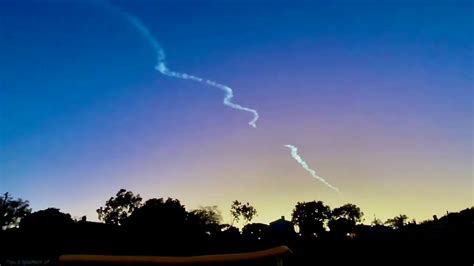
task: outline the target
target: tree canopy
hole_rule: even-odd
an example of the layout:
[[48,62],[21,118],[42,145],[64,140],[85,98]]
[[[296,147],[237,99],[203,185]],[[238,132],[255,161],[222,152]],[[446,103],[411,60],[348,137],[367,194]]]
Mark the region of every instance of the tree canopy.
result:
[[257,214],[257,210],[252,206],[251,206],[249,202],[245,203],[245,204],[236,200],[232,203],[231,208],[231,214],[233,218],[233,222],[239,222],[240,218],[244,218],[243,219],[247,225]]
[[165,200],[162,198],[157,199],[153,198],[146,201],[141,207],[136,209],[125,221],[125,225],[132,228],[140,230],[144,230],[144,229],[166,233],[170,233],[175,229],[181,227],[186,223],[187,213],[184,206],[176,199],[168,198]]
[[206,206],[194,210],[190,212],[190,215],[192,215],[198,220],[200,224],[205,225],[216,224],[220,224],[222,221],[222,215],[217,206]]
[[120,189],[115,196],[106,201],[105,206],[101,207],[97,210],[99,220],[104,221],[105,224],[121,225],[126,218],[135,210],[141,206],[142,199],[139,194],[135,195],[132,191],[127,191],[124,189]]
[[360,208],[353,204],[348,203],[344,205],[337,208],[333,209],[330,215],[328,226],[330,229],[331,233],[341,236],[345,236],[350,233],[354,232],[356,228],[356,225],[362,221],[363,213]]
[[355,223],[359,223],[362,222],[363,213],[360,209],[360,208],[353,204],[348,203],[340,207],[334,209],[331,213],[332,219],[340,219],[342,218],[350,221]]
[[15,199],[6,191],[0,199],[0,230],[8,229],[9,228],[18,226],[21,219],[31,213],[31,208],[29,208],[29,202],[21,199],[22,198]]
[[64,213],[56,208],[47,208],[49,209],[42,210],[32,213],[21,220],[20,224],[20,228],[28,230],[53,231],[66,228],[74,223],[73,219],[72,219],[70,214]]
[[292,213],[292,221],[299,227],[300,233],[305,236],[316,236],[320,235],[325,231],[324,224],[327,220],[331,212],[329,206],[325,205],[322,201],[312,201],[310,202],[298,202],[295,207]]
[[407,223],[408,218],[407,215],[402,214],[397,216],[396,216],[387,220],[385,223],[386,224],[396,229],[399,229],[405,226]]

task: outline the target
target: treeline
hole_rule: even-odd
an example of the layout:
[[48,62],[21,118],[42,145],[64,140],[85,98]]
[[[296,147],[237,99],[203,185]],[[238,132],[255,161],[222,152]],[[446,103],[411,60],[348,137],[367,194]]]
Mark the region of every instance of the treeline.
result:
[[[380,243],[384,243],[385,247],[392,246],[411,253],[410,245],[438,243],[455,245],[472,241],[474,222],[474,208],[468,208],[456,213],[448,213],[444,216],[418,223],[404,215],[397,216],[384,222],[374,218],[371,225],[362,224],[364,214],[355,204],[348,204],[332,209],[321,201],[299,202],[294,207],[290,222],[282,218],[269,224],[252,223],[253,218],[259,213],[250,203],[232,202],[230,212],[233,219],[231,224],[222,224],[222,215],[216,206],[204,207],[193,210],[186,210],[185,206],[177,199],[154,198],[144,201],[139,195],[122,188],[102,206],[97,209],[100,223],[87,221],[86,216],[75,220],[68,214],[53,208],[32,212],[27,201],[16,199],[6,192],[0,200],[0,263],[8,259],[48,259],[53,260],[62,254],[84,254],[171,255],[175,256],[240,252],[267,248],[283,244],[287,245],[306,262],[316,258],[312,252],[329,252],[333,248],[359,254],[381,248]],[[241,230],[235,227],[234,223],[241,221],[245,224]]]

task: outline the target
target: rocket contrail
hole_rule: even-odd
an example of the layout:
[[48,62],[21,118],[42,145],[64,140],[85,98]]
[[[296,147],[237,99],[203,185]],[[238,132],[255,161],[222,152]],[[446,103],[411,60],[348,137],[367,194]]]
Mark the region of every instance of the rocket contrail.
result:
[[[176,72],[169,69],[166,64],[166,56],[165,51],[149,30],[142,22],[140,19],[129,13],[105,1],[102,3],[104,3],[107,8],[119,14],[139,31],[142,36],[147,40],[154,50],[156,54],[156,62],[155,69],[162,74],[170,77],[194,81],[223,90],[225,94],[223,101],[224,105],[234,109],[251,113],[253,117],[248,124],[256,129],[256,123],[259,118],[258,112],[254,109],[248,108],[232,102],[232,98],[234,97],[232,88],[214,81],[206,79],[185,73]],[[298,153],[298,148],[292,145],[283,145],[291,150],[291,155],[300,165],[314,177],[330,188],[338,192],[339,192],[339,189],[331,185],[323,178],[317,175],[301,157]]]
[[155,68],[159,72],[164,75],[180,79],[191,80],[198,82],[223,90],[225,94],[223,104],[237,110],[253,113],[253,118],[248,124],[256,129],[256,122],[259,118],[258,112],[254,109],[248,108],[232,102],[233,94],[233,90],[228,86],[218,83],[214,81],[205,79],[184,73],[175,72],[169,69],[166,64],[166,56],[164,50],[145,25],[141,21],[141,20],[127,12],[109,3],[105,2],[105,5],[110,9],[117,12],[138,30],[142,35],[152,46],[156,54],[156,58],[157,62]]
[[298,153],[298,148],[293,145],[288,145],[283,145],[291,150],[291,155],[305,170],[311,174],[311,176],[315,178],[323,183],[330,188],[338,192],[339,192],[339,189],[338,188],[333,186],[330,184],[323,178],[317,175],[317,173],[312,169],[309,166],[301,157]]

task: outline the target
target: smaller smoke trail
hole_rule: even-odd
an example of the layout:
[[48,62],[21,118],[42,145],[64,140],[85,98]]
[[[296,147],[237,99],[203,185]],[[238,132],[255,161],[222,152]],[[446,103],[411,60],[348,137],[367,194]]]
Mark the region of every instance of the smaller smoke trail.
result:
[[291,151],[291,155],[305,170],[311,174],[311,176],[320,181],[330,188],[336,191],[336,192],[340,192],[338,188],[333,186],[330,184],[323,178],[317,175],[317,173],[312,169],[309,166],[301,157],[298,153],[298,148],[293,145],[287,144],[289,145],[283,145],[286,147],[290,149]]

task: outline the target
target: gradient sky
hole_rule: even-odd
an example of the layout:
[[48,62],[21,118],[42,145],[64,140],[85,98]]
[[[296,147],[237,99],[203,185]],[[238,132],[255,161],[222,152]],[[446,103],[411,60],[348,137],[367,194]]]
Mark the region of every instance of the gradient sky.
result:
[[[166,49],[170,69],[211,79],[232,86],[238,103],[258,110],[261,116],[256,130],[246,125],[252,115],[223,106],[223,91],[197,83],[163,76],[154,70],[155,53],[143,37],[121,17],[93,1],[25,1],[3,0],[0,4],[0,190],[29,200],[34,210],[56,207],[75,216],[87,215],[90,220],[97,220],[95,210],[121,188],[129,189],[145,197],[176,197],[189,209],[218,204],[228,223],[230,203],[236,199],[252,203],[260,213],[255,222],[269,222],[284,215],[288,218],[297,201],[321,200],[333,207],[349,202],[359,205],[365,213],[367,223],[375,216],[383,220],[402,213],[419,220],[473,206],[473,165],[472,104],[474,46],[473,5],[471,1],[222,1],[111,1],[116,5],[139,17]],[[342,191],[341,196],[308,175],[291,157],[284,143],[299,146],[301,156],[322,176]]]

